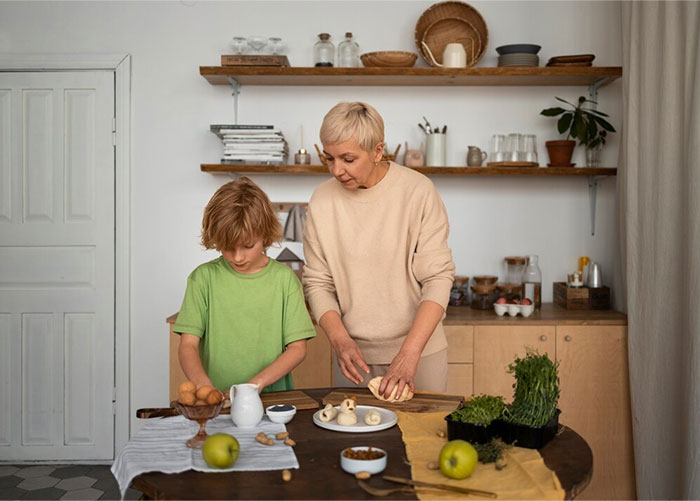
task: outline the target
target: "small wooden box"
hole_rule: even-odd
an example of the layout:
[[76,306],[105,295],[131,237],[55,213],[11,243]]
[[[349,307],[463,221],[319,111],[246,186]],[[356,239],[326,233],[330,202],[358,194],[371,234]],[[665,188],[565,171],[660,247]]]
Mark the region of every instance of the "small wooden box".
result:
[[553,298],[555,303],[567,309],[578,310],[602,310],[610,308],[610,291],[609,287],[589,288],[585,287],[573,288],[567,286],[566,282],[554,282],[553,287]]
[[290,66],[288,59],[286,55],[221,55],[221,66],[279,66],[286,67]]

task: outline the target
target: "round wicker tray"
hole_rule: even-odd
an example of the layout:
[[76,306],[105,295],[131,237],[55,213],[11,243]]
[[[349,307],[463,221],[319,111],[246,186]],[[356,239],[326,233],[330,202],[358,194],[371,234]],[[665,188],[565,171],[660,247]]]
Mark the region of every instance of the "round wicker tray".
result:
[[[427,63],[434,66],[421,43],[425,41],[438,63],[442,63],[442,54],[446,44],[452,42],[460,42],[466,47],[468,66],[476,64],[484,55],[488,42],[488,30],[485,20],[475,8],[468,4],[458,1],[450,0],[434,4],[421,14],[416,24],[414,36],[418,51]],[[475,54],[472,58],[472,49]],[[471,44],[468,40],[472,40]]]

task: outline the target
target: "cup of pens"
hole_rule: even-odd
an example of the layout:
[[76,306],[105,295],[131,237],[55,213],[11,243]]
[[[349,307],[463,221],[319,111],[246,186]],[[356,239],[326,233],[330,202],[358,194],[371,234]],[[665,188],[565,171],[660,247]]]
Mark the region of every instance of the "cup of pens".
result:
[[424,116],[424,124],[418,124],[426,135],[425,164],[427,166],[441,167],[446,165],[446,133],[447,127],[446,125],[441,128],[438,126],[432,127]]

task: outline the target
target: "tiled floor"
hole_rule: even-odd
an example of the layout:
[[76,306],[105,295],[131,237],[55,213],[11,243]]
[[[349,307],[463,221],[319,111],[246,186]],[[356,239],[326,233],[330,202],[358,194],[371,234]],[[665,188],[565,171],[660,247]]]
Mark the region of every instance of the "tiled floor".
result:
[[[110,466],[104,465],[0,465],[0,500],[17,500],[21,499],[44,500],[97,500],[101,499],[114,500],[120,500],[118,485],[110,470]],[[136,500],[140,498],[142,492],[132,489],[128,489],[125,496],[126,500]]]

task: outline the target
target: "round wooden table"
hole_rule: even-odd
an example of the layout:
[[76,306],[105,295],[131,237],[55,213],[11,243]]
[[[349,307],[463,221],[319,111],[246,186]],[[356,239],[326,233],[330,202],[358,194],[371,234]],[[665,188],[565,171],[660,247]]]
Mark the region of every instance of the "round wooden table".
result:
[[[293,479],[289,482],[284,482],[279,471],[207,473],[192,470],[178,474],[148,473],[137,476],[132,483],[133,487],[142,491],[146,498],[159,499],[367,499],[374,498],[358,487],[355,477],[340,470],[339,463],[340,451],[347,447],[368,444],[385,449],[389,458],[400,459],[390,461],[382,475],[411,478],[410,466],[402,459],[406,454],[399,426],[372,433],[341,433],[320,428],[313,424],[312,416],[315,410],[299,410],[292,421],[285,426],[298,445],[294,449],[301,468],[292,471]],[[591,479],[593,462],[591,449],[582,437],[569,428],[563,427],[562,432],[539,451],[546,465],[557,474],[568,499],[573,499],[585,489]],[[373,487],[382,488],[398,487],[399,485],[385,481],[378,474],[369,481]],[[322,399],[332,388],[302,390],[320,403]],[[386,499],[417,499],[409,494],[386,495]]]

